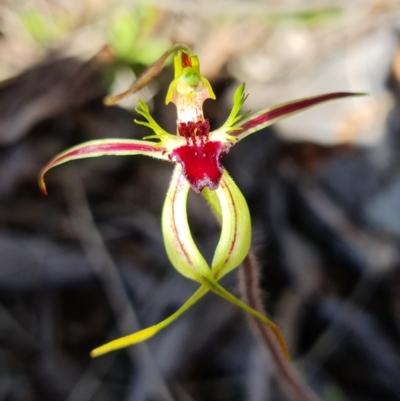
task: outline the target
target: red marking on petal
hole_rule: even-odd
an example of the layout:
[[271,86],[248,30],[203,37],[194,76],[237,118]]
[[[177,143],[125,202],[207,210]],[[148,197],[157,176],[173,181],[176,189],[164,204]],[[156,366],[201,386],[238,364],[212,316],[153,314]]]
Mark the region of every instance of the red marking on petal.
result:
[[178,190],[182,184],[179,180],[176,187],[173,190],[173,197],[171,205],[172,205],[173,210],[171,214],[172,216],[172,229],[174,233],[174,237],[175,241],[179,244],[179,248],[184,256],[188,265],[194,268],[192,261],[185,247],[181,237],[179,233],[178,225],[176,221],[176,214],[174,209],[176,208],[176,199],[179,191]]
[[223,167],[221,163],[221,158],[223,154],[227,152],[227,148],[219,142],[213,141],[209,141],[204,144],[196,145],[184,145],[174,150],[172,154],[183,167],[183,173],[194,191],[199,193],[205,186],[212,190],[217,188],[221,179],[223,171]]
[[63,163],[74,160],[108,155],[117,156],[141,154],[158,158],[166,153],[166,149],[162,147],[157,147],[151,143],[147,143],[143,141],[119,139],[107,139],[105,140],[93,140],[74,147],[58,155],[49,162],[41,171],[39,175],[39,186],[43,194],[47,194],[44,179],[44,174],[52,168]]
[[342,92],[338,92],[336,93],[330,93],[313,97],[302,99],[285,104],[277,107],[265,112],[246,122],[241,126],[242,130],[236,132],[235,134],[239,135],[246,131],[270,121],[283,117],[292,113],[301,111],[302,110],[326,101],[337,99],[345,97],[354,96],[354,93]]
[[[234,215],[233,222],[234,220],[234,236],[232,240],[228,255],[224,262],[224,264],[228,261],[235,246],[237,239],[238,232],[237,231],[238,220],[237,216],[237,212],[236,205],[233,209]],[[227,191],[228,191],[231,204],[235,205],[235,202],[232,193],[231,188],[227,185],[225,183],[226,187]]]
[[100,153],[118,154],[120,152],[163,152],[164,148],[155,148],[152,146],[139,144],[135,143],[135,144],[119,142],[113,143],[95,144],[76,149],[62,155],[54,160],[53,163],[60,163],[65,159],[69,159],[78,156],[82,156]]

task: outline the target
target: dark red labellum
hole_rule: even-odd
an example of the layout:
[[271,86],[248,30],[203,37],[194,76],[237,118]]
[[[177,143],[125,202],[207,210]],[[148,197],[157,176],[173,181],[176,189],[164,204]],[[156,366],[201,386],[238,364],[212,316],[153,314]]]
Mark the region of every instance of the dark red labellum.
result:
[[217,188],[221,179],[223,171],[223,167],[221,163],[221,157],[228,150],[225,146],[219,142],[213,141],[209,141],[198,145],[185,145],[178,148],[172,152],[172,156],[182,165],[184,174],[194,191],[198,193],[205,187],[207,187],[212,190]]

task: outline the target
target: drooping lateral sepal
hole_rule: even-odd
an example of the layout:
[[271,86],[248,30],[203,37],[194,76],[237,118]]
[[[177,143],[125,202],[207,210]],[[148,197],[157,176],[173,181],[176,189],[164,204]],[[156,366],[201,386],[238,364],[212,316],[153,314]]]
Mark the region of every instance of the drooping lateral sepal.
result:
[[103,139],[101,140],[94,140],[83,143],[73,147],[57,155],[40,171],[38,180],[41,191],[45,194],[47,194],[44,178],[45,173],[52,168],[61,164],[74,160],[104,156],[114,156],[141,155],[150,156],[158,159],[167,160],[166,149],[151,142],[138,140],[122,139]]
[[198,249],[192,237],[187,218],[187,199],[190,186],[183,173],[181,165],[177,164],[174,170],[163,208],[162,215],[162,231],[164,240],[164,244],[169,258],[172,264],[179,273],[188,278],[201,283],[202,277],[206,277],[210,275],[210,268]]
[[250,250],[251,240],[251,219],[246,200],[241,192],[225,169],[221,181],[215,193],[218,197],[219,202],[219,206],[218,210],[221,214],[221,232],[220,239],[215,252],[211,268],[213,276],[217,281],[232,270],[240,265]]
[[208,286],[202,285],[179,309],[167,318],[156,324],[131,334],[109,342],[91,351],[91,357],[97,357],[106,353],[140,343],[152,337],[160,331],[171,324],[191,307],[209,291]]
[[241,140],[247,136],[264,128],[310,108],[325,102],[346,97],[362,96],[366,95],[363,93],[339,92],[334,92],[296,100],[284,103],[267,108],[247,118],[239,124],[240,130],[231,133],[239,140]]

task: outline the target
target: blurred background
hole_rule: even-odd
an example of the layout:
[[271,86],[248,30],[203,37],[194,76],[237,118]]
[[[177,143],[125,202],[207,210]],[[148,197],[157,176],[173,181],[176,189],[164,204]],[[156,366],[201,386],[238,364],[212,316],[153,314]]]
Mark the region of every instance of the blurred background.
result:
[[[132,122],[138,97],[148,103],[157,122],[171,132],[175,132],[175,109],[163,103],[173,73],[170,65],[142,91],[113,107],[103,106],[102,97],[127,88],[140,73],[173,43],[185,42],[200,57],[202,72],[213,85],[218,100],[205,103],[205,113],[214,128],[223,123],[230,110],[234,90],[244,80],[249,97],[244,108],[255,111],[280,102],[331,91],[368,92],[368,97],[330,102],[249,137],[224,157],[224,164],[248,199],[253,221],[253,245],[259,259],[263,299],[270,316],[281,328],[289,344],[297,369],[323,401],[400,401],[400,48],[399,44],[400,6],[399,0],[252,0],[173,0],[155,1],[113,0],[1,0],[0,5],[0,269],[0,401],[159,401],[236,401],[287,400],[274,379],[274,368],[266,351],[252,333],[245,314],[216,296],[208,295],[170,327],[146,343],[92,360],[89,351],[106,341],[156,323],[180,307],[197,287],[174,271],[165,254],[160,229],[160,213],[173,166],[144,157],[102,158],[69,163],[47,173],[48,197],[41,196],[37,184],[37,172],[54,154],[83,141],[110,137],[141,138],[150,132]],[[191,194],[189,206],[190,223],[200,248],[210,258],[220,231],[202,198]],[[238,294],[237,272],[232,272],[222,284]]]

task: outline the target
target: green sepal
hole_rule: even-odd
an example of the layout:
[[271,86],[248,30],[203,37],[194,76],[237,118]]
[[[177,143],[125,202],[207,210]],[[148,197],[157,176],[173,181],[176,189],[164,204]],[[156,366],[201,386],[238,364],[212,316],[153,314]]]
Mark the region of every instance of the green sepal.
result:
[[352,97],[365,96],[365,93],[341,92],[334,92],[315,96],[293,100],[288,102],[279,104],[262,110],[246,118],[245,120],[240,122],[239,132],[233,133],[237,140],[241,140],[251,134],[278,122],[311,108],[326,102],[347,97]]
[[187,198],[190,185],[184,176],[181,165],[177,164],[175,168],[173,174],[164,205],[162,215],[162,230],[166,251],[171,262],[175,269],[184,276],[195,281],[202,283],[203,277],[211,277],[211,273],[210,268],[198,249],[192,237],[188,222],[187,213]]
[[251,240],[251,219],[246,200],[226,170],[224,170],[222,178],[218,187],[215,191],[219,201],[219,209],[222,217],[221,222],[222,222],[220,239],[216,248],[211,266],[212,275],[217,281],[232,270],[240,265],[250,250]]
[[186,45],[182,44],[176,44],[169,49],[154,63],[147,68],[135,81],[128,89],[121,93],[114,95],[107,96],[104,100],[104,104],[110,106],[129,95],[137,92],[147,85],[151,80],[159,74],[168,58],[173,54],[179,52],[183,51],[190,54],[190,49]]
[[170,316],[162,321],[154,325],[141,330],[126,336],[117,339],[103,345],[91,351],[91,357],[97,357],[106,353],[130,346],[147,340],[172,323],[191,307],[209,291],[208,287],[206,285],[202,285],[179,309]]
[[75,160],[105,156],[113,156],[144,155],[164,160],[168,160],[167,149],[156,143],[139,140],[134,140],[122,138],[116,138],[110,139],[93,140],[79,144],[60,153],[48,162],[42,169],[39,174],[38,180],[39,186],[43,194],[47,194],[46,186],[44,180],[44,176],[48,170],[59,165]]

